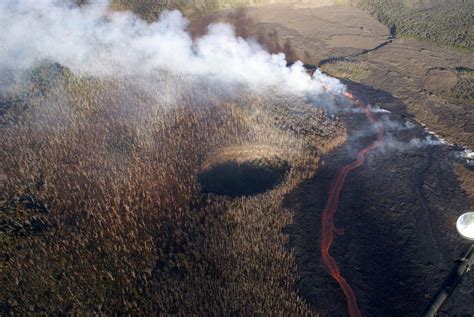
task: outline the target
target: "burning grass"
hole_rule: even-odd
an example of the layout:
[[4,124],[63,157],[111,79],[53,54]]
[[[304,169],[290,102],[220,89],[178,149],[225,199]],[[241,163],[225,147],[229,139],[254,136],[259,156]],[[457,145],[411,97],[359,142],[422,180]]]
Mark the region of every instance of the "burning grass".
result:
[[[315,172],[319,155],[344,142],[344,130],[339,121],[328,121],[323,111],[310,107],[297,97],[243,94],[239,100],[218,98],[201,103],[198,95],[189,95],[189,87],[182,88],[183,94],[172,102],[163,93],[143,93],[133,80],[102,80],[75,77],[62,68],[58,73],[31,78],[27,85],[12,87],[1,100],[21,100],[22,109],[16,109],[17,103],[6,102],[0,128],[1,193],[0,238],[2,247],[0,301],[0,314],[151,314],[254,314],[309,315],[309,308],[295,292],[296,269],[294,257],[285,247],[288,238],[281,231],[292,219],[291,211],[282,207],[282,199],[294,186]],[[234,148],[247,150],[246,160],[272,152],[291,166],[284,179],[272,189],[256,195],[233,198],[202,193],[197,178],[202,165],[219,158],[215,153],[234,156],[235,152],[221,150]]]

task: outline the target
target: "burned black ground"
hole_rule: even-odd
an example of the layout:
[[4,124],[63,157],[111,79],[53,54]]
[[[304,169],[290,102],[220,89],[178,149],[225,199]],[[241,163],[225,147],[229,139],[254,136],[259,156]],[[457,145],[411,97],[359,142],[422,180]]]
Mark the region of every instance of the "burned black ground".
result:
[[[372,152],[364,165],[350,174],[343,189],[335,219],[336,227],[344,229],[344,234],[336,236],[331,252],[340,266],[342,273],[351,285],[357,296],[359,305],[365,316],[420,316],[449,271],[463,244],[454,227],[456,217],[470,208],[468,198],[460,187],[454,171],[451,148],[445,145],[431,145],[403,148],[393,140],[398,140],[405,144],[414,138],[424,139],[426,131],[417,123],[413,128],[387,129],[387,135],[392,135],[383,147]],[[356,152],[375,138],[373,132],[367,130],[368,125],[363,114],[353,114],[340,115],[348,128],[348,134],[357,136],[330,154],[322,157],[322,164],[316,176],[293,191],[287,199],[287,204],[296,208],[294,223],[288,230],[290,234],[290,247],[294,248],[301,278],[298,283],[299,292],[314,307],[322,310],[323,315],[342,316],[347,314],[344,295],[336,283],[328,274],[320,255],[321,216],[332,179],[343,165],[355,159]],[[402,102],[387,93],[350,82],[349,88],[369,101],[393,112],[377,115],[385,121],[397,122],[401,128],[409,117]],[[474,312],[474,279],[468,276],[445,306],[441,315],[462,315]]]

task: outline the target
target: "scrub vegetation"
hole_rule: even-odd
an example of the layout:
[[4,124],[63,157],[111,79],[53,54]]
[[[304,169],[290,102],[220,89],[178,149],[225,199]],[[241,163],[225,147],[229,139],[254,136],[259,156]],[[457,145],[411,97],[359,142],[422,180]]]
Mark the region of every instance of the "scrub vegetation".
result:
[[458,80],[455,86],[450,89],[449,94],[449,98],[455,102],[459,102],[468,104],[474,106],[474,70],[470,69],[457,69],[458,76]]
[[325,72],[333,76],[341,78],[349,79],[356,82],[359,82],[364,79],[368,76],[370,72],[367,65],[363,62],[351,61],[335,61],[335,62],[322,65],[321,69]]
[[284,0],[190,0],[167,0],[163,1],[143,0],[134,0],[130,1],[126,0],[112,0],[112,8],[120,10],[131,10],[137,13],[143,18],[147,20],[157,20],[162,11],[166,9],[179,9],[188,15],[203,13],[218,9],[233,7],[240,7],[252,5],[284,3],[296,2],[298,1]]
[[[171,105],[166,96],[145,94],[134,79],[107,80],[76,76],[61,66],[48,64],[37,68],[26,82],[11,86],[0,95],[2,113],[0,124],[0,244],[0,314],[79,314],[147,314],[155,313],[189,315],[259,314],[308,315],[310,310],[295,291],[296,265],[283,230],[292,220],[292,211],[282,206],[283,197],[298,184],[315,173],[319,156],[344,142],[346,132],[339,121],[328,119],[323,110],[307,105],[301,98],[243,93],[239,99],[207,99],[203,102],[194,86],[178,87],[183,81],[170,75],[160,77],[181,93]],[[231,147],[277,149],[278,155],[289,167],[276,187],[252,196],[225,196],[202,192],[198,178],[205,162],[221,160],[222,150]],[[229,157],[239,160],[239,152],[233,151]]]
[[[335,0],[333,5],[354,5],[365,10],[385,25],[389,27],[393,35],[421,40],[430,41],[442,46],[471,50],[474,46],[474,2],[466,0],[431,0],[427,1],[413,0],[350,0],[339,1]],[[164,9],[180,9],[187,15],[200,14],[219,9],[234,7],[242,7],[251,5],[285,3],[299,3],[295,0],[195,0],[191,1],[181,0],[169,0],[163,1],[141,0],[126,1],[122,0],[112,0],[112,8],[116,10],[132,10],[143,18],[149,21],[157,20]]]
[[457,0],[443,1],[409,1],[393,0],[389,1],[385,0],[355,0],[356,5],[364,9],[379,20],[380,22],[389,27],[394,35],[422,40],[427,40],[443,46],[472,50],[474,47],[474,2],[470,1]]

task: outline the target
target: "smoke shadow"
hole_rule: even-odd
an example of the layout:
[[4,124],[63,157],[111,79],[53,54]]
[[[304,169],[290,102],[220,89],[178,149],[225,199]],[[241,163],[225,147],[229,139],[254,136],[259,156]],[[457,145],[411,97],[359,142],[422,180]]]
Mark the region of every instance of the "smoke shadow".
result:
[[199,174],[199,182],[204,193],[211,193],[233,197],[253,195],[267,191],[273,188],[283,181],[289,170],[290,166],[286,161],[271,162],[263,159],[259,160],[239,162],[233,160],[220,163],[205,170]]

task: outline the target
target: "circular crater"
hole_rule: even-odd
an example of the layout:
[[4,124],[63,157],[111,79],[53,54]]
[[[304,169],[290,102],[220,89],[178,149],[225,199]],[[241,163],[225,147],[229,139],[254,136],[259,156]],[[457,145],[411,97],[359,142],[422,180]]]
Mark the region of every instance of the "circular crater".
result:
[[267,191],[275,187],[284,180],[290,168],[290,164],[284,159],[276,148],[265,146],[237,146],[225,148],[217,152],[204,162],[198,177],[203,192],[234,197],[253,195]]

